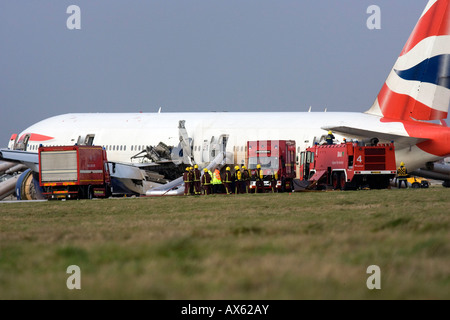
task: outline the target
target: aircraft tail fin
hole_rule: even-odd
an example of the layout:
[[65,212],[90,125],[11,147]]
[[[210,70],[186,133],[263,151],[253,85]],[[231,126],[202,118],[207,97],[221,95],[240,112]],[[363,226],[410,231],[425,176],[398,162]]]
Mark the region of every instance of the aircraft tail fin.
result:
[[450,0],[429,0],[427,5],[417,24],[372,107],[365,113],[378,115],[382,117],[397,120],[441,120],[447,118],[450,101]]

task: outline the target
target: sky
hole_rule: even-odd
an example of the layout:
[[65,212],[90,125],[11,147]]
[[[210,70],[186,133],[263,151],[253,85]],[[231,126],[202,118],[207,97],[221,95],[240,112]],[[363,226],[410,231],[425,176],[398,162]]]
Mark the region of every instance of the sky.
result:
[[[0,147],[6,147],[10,136],[47,117],[74,112],[157,112],[181,112],[244,111],[248,112],[289,111],[340,111],[363,112],[371,106],[426,5],[428,0],[314,0],[85,0],[0,0]],[[373,11],[367,12],[372,4],[380,8],[379,20],[373,20]],[[380,29],[368,29],[367,20],[379,22]],[[81,13],[68,10],[71,5],[77,5]],[[78,22],[80,29],[72,29]]]

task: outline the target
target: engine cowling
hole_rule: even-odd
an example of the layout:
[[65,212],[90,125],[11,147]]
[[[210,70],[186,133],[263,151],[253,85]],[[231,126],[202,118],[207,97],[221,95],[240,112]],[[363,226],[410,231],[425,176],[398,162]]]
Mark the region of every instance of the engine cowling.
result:
[[38,173],[33,172],[30,168],[22,173],[17,181],[15,190],[16,194],[17,200],[41,200],[45,198],[42,195],[42,189],[39,185],[39,180]]

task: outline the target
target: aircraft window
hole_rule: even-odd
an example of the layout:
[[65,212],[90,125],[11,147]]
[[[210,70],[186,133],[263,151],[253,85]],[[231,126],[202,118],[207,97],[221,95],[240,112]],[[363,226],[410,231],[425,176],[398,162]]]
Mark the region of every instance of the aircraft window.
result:
[[113,146],[113,151],[115,151],[116,146]]
[[242,145],[241,148],[241,152],[243,152],[244,147]]
[[131,146],[131,151],[133,151],[133,146]]

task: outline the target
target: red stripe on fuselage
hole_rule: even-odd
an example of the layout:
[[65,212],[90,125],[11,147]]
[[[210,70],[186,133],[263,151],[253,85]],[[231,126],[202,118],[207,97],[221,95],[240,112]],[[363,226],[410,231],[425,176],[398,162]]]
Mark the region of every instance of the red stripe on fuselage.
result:
[[449,0],[438,0],[427,12],[419,21],[405,46],[401,54],[401,56],[407,53],[413,48],[421,41],[429,37],[433,36],[450,35],[450,7]]
[[[31,133],[30,136],[29,141],[36,141],[34,142],[46,141],[54,139],[53,137],[43,135],[34,133]],[[23,134],[20,138],[19,141],[23,141],[23,140],[28,133],[27,134]]]

